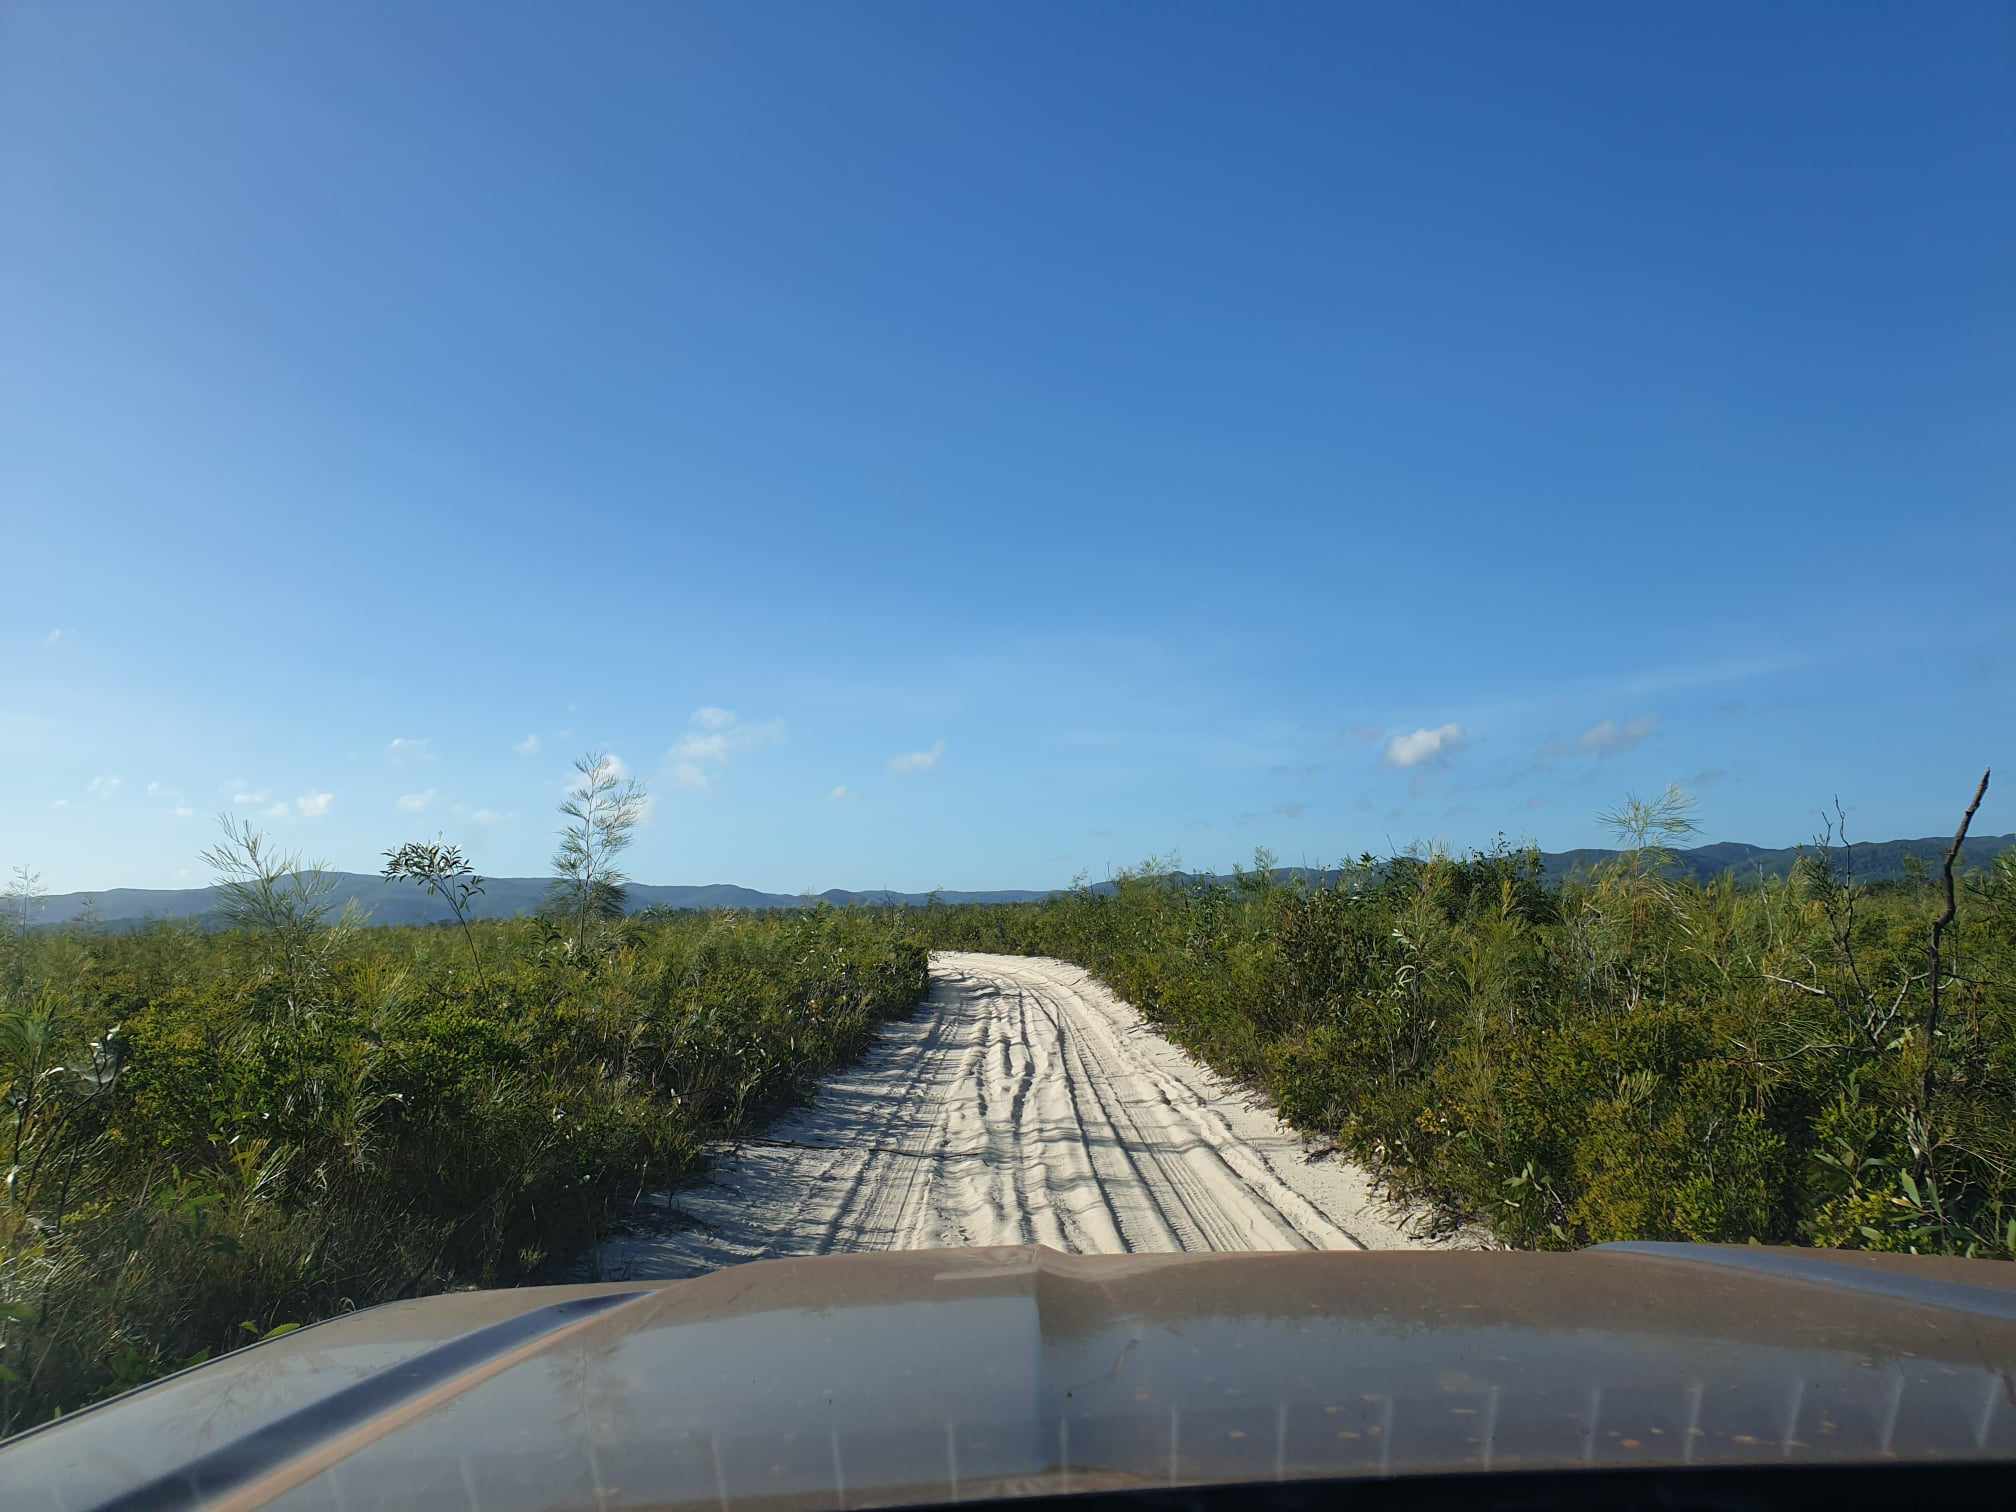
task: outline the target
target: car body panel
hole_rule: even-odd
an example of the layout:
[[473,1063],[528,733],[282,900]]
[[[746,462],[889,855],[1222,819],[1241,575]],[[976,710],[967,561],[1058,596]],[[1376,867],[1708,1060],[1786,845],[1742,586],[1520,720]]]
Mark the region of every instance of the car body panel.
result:
[[273,1340],[117,1399],[0,1447],[0,1487],[65,1507],[186,1502],[324,1509],[451,1504],[494,1508],[650,1506],[830,1508],[946,1501],[1134,1485],[1585,1466],[2016,1459],[2016,1265],[1711,1246],[1624,1246],[1572,1254],[1340,1253],[1072,1256],[1037,1247],[848,1255],[756,1262],[690,1280],[470,1293],[391,1304]]

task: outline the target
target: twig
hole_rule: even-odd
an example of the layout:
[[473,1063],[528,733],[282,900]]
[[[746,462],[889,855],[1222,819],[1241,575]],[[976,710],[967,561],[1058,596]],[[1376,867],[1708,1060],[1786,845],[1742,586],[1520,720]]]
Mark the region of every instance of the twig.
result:
[[[1972,801],[1964,813],[1943,864],[1944,907],[1932,924],[1929,947],[1929,1006],[1925,1025],[1926,1055],[1921,1088],[1921,1116],[1925,1125],[1926,1146],[1930,1141],[1930,1113],[1934,1084],[1936,1045],[1941,1002],[1940,952],[1943,933],[1954,921],[1957,910],[1953,870],[1974,817],[1988,788],[1992,769],[1984,770]],[[1921,1147],[1918,1163],[1922,1172],[1929,1151]]]
[[1766,972],[1759,974],[1766,980],[1792,987],[1810,995],[1832,1001],[1833,994],[1823,989],[1798,981]]

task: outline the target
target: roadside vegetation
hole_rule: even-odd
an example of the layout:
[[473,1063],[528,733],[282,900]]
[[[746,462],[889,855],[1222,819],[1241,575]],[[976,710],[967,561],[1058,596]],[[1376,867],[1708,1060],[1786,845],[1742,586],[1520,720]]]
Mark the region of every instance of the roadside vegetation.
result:
[[224,887],[225,930],[163,924],[132,932],[33,929],[36,882],[24,871],[9,889],[0,942],[0,1432],[12,1431],[273,1332],[378,1302],[461,1286],[514,1284],[583,1249],[635,1195],[697,1171],[706,1139],[746,1128],[866,1046],[883,1019],[910,1010],[925,990],[926,957],[903,920],[853,913],[623,915],[622,875],[614,868],[643,800],[592,756],[567,807],[555,895],[543,917],[485,924],[465,916],[481,880],[454,847],[416,843],[387,854],[386,875],[413,881],[442,899],[444,928],[376,929],[331,910],[322,874],[236,822],[206,857]]
[[636,1196],[697,1172],[706,1140],[750,1128],[860,1050],[925,991],[927,946],[1057,956],[1085,965],[1201,1060],[1264,1091],[1291,1124],[1379,1171],[1396,1195],[1518,1247],[1559,1248],[1620,1239],[1755,1241],[2016,1258],[2016,851],[1984,870],[1870,885],[1851,875],[1834,826],[1785,880],[1678,880],[1666,849],[1692,830],[1679,792],[1610,815],[1626,850],[1591,873],[1551,887],[1531,850],[1360,859],[1325,886],[1282,879],[1266,857],[1228,883],[1200,883],[1159,864],[1040,903],[756,914],[627,913],[621,858],[646,796],[590,754],[563,809],[554,891],[540,916],[500,923],[469,918],[484,881],[460,849],[437,840],[388,850],[382,872],[439,900],[441,927],[381,929],[332,908],[325,876],[235,820],[205,858],[221,885],[221,927],[35,928],[36,878],[16,872],[0,915],[0,1432],[13,1431],[271,1333],[388,1299],[534,1279],[591,1244]]
[[1538,855],[1504,846],[1469,855],[1361,859],[1329,887],[1283,883],[1264,855],[1232,884],[1200,885],[1156,864],[1121,877],[1111,893],[1082,888],[1041,904],[933,907],[920,920],[934,947],[1059,956],[1089,968],[1167,1035],[1222,1072],[1264,1090],[1291,1124],[1374,1167],[1398,1195],[1431,1205],[1445,1222],[1482,1225],[1510,1246],[1557,1248],[1628,1239],[1787,1243],[2016,1258],[2016,855],[1956,882],[1954,917],[1934,933],[1948,900],[1941,873],[1870,887],[1847,872],[1838,828],[1820,838],[1791,879],[1697,885],[1669,877],[1667,846],[1692,831],[1684,795],[1673,793],[1610,815],[1627,849],[1617,860],[1555,889],[1542,883]]

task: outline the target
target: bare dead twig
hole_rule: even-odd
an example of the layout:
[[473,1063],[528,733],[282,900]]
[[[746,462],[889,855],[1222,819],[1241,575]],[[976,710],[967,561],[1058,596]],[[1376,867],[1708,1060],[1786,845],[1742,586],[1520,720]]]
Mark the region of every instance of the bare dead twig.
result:
[[1791,987],[1810,995],[1832,1001],[1834,995],[1824,989],[1767,972],[1760,974],[1762,979]]
[[[1992,769],[1984,771],[1971,802],[1963,815],[1942,867],[1944,907],[1932,925],[1929,946],[1929,1003],[1925,1026],[1926,1054],[1921,1090],[1921,1118],[1925,1121],[1928,1144],[1930,1110],[1934,1084],[1935,1057],[1941,1002],[1940,955],[1944,931],[1954,922],[1957,911],[1953,870],[1972,822],[1988,788]],[[1923,1167],[1927,1152],[1921,1148],[1918,1164]]]

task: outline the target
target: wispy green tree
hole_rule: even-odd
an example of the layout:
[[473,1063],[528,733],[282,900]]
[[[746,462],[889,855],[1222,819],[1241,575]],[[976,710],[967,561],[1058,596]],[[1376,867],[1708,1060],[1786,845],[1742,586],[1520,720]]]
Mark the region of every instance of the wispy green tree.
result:
[[1677,785],[1671,785],[1651,800],[1629,794],[1618,808],[1599,814],[1599,821],[1614,834],[1621,848],[1617,857],[1598,866],[1576,925],[1587,970],[1597,975],[1612,974],[1625,989],[1624,1006],[1635,1011],[1665,972],[1678,903],[1673,868],[1675,846],[1697,833],[1693,798]]
[[322,974],[331,955],[356,923],[354,905],[345,906],[338,915],[333,895],[339,882],[321,863],[304,864],[299,854],[277,851],[251,823],[226,814],[219,816],[225,841],[202,852],[201,859],[213,871],[218,897],[217,911],[225,923],[260,936],[272,953],[273,966],[284,987],[290,1011],[299,1009],[312,983]]
[[383,853],[387,861],[380,875],[387,881],[411,881],[443,900],[453,912],[468,945],[479,983],[488,992],[487,980],[468,914],[469,903],[483,892],[485,879],[476,874],[458,847],[435,842],[411,842]]
[[589,752],[574,762],[579,779],[559,809],[566,819],[552,862],[557,878],[547,902],[550,912],[572,921],[575,949],[582,948],[591,920],[620,918],[625,910],[627,877],[614,862],[629,845],[647,807],[647,794],[640,781],[622,776],[619,764],[605,752]]
[[38,874],[25,865],[15,867],[0,899],[0,976],[9,988],[17,991],[25,985],[30,947],[28,931],[41,909],[46,894]]
[[25,865],[14,867],[4,893],[6,916],[16,927],[25,931],[32,923],[46,895],[40,875]]

